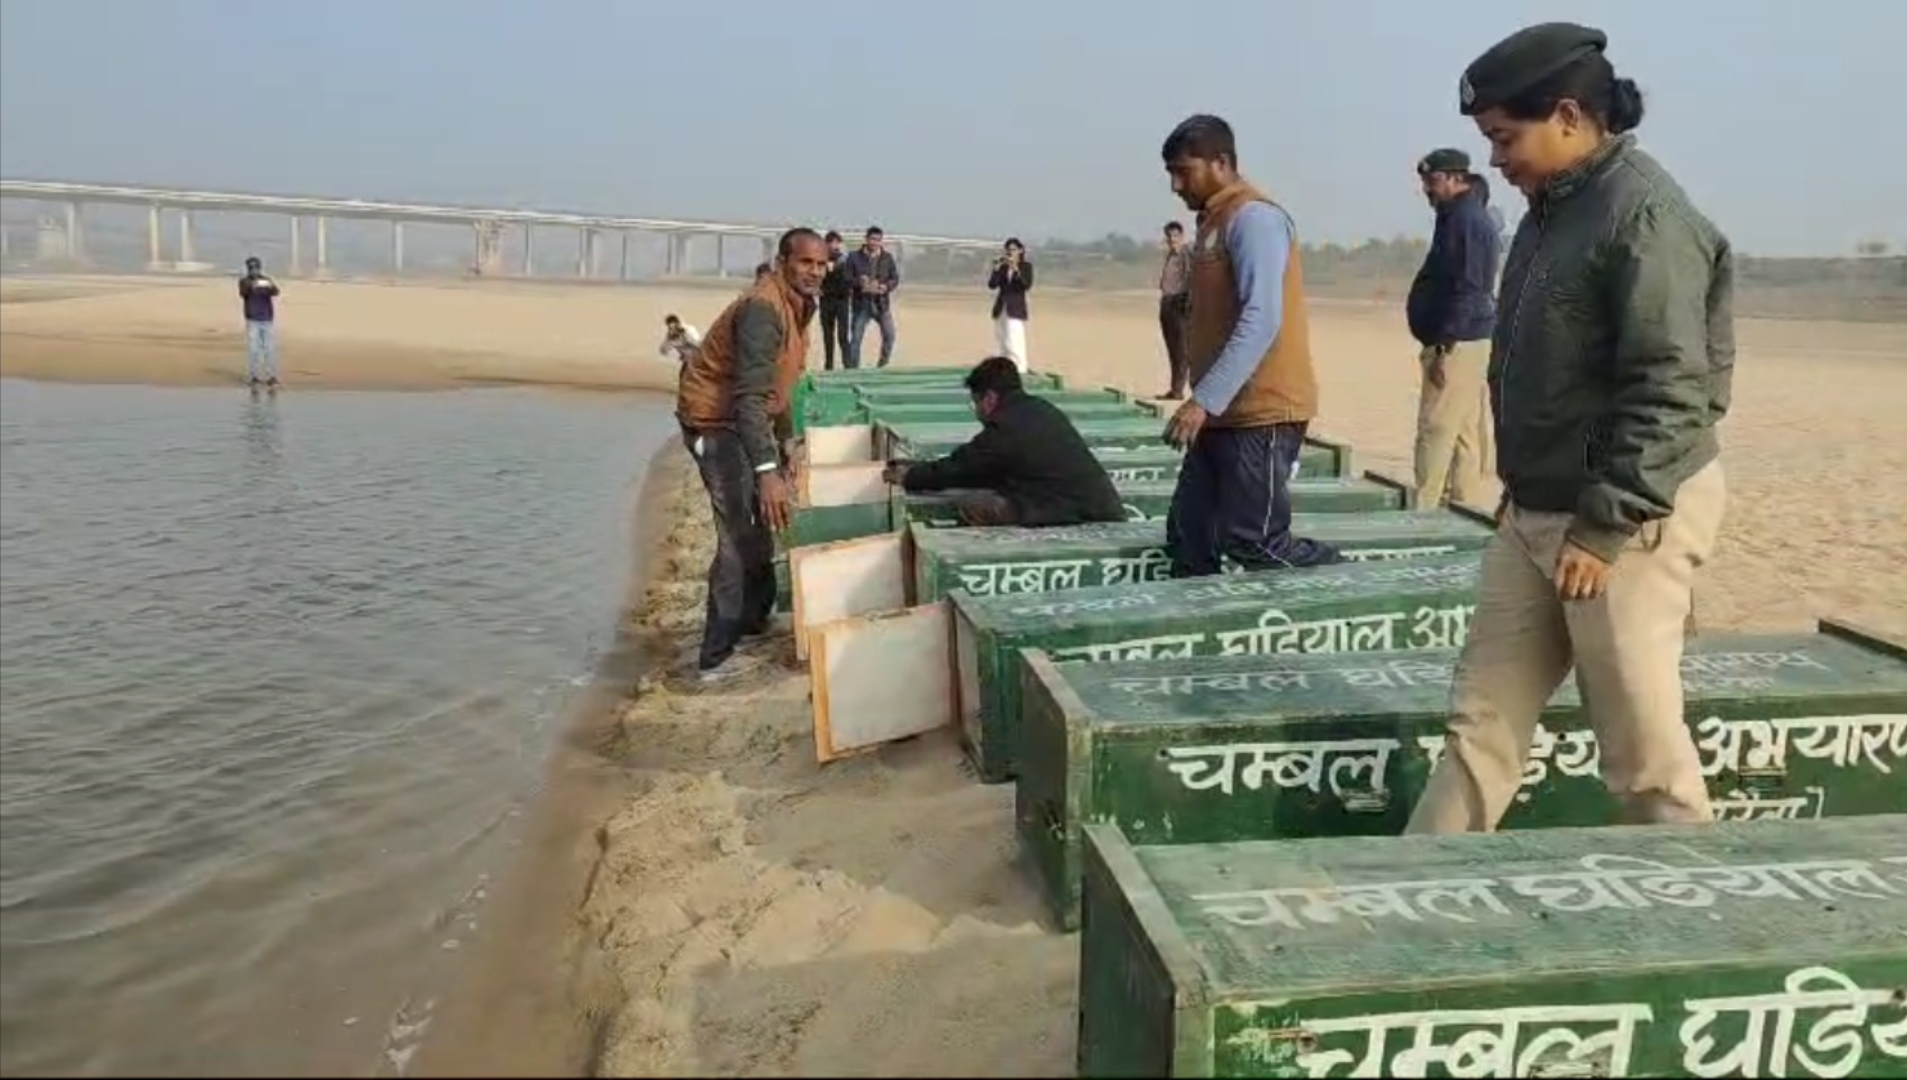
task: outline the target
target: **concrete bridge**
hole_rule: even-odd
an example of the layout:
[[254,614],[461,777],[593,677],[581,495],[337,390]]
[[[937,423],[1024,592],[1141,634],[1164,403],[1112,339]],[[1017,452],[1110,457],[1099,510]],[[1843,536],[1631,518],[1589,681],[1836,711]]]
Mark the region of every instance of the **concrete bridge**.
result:
[[[332,218],[389,222],[391,271],[403,271],[405,227],[406,223],[465,225],[473,230],[473,271],[484,276],[502,275],[502,239],[505,229],[522,230],[522,275],[531,276],[538,230],[574,230],[577,236],[577,277],[599,277],[603,237],[619,236],[622,252],[617,279],[629,277],[630,237],[649,233],[667,237],[665,274],[681,274],[690,266],[691,245],[700,238],[713,238],[720,267],[730,239],[759,245],[762,261],[772,257],[774,241],[786,226],[761,225],[511,209],[36,180],[0,179],[0,199],[35,201],[64,206],[64,227],[41,237],[42,254],[83,261],[86,249],[83,207],[92,204],[144,206],[148,211],[148,262],[152,269],[188,268],[196,263],[193,234],[195,214],[221,212],[280,214],[288,220],[292,273],[303,272],[306,234],[312,234],[315,273],[328,272],[327,225]],[[888,233],[886,242],[899,260],[911,249],[995,250],[999,240]],[[175,258],[166,259],[166,216],[176,217]]]

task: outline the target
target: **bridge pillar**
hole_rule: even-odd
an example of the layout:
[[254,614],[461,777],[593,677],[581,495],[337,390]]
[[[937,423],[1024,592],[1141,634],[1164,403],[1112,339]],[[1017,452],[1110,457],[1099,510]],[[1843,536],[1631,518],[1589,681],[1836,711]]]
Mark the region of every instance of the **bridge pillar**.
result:
[[148,207],[148,270],[156,271],[162,268],[162,232],[161,209],[159,205],[154,204]]
[[67,202],[66,207],[66,258],[77,263],[82,259],[84,250],[84,240],[82,234],[81,208],[79,202]]
[[522,270],[522,276],[529,279],[535,275],[535,260],[534,255],[536,230],[532,224],[525,223],[523,227],[524,236]]
[[686,273],[692,256],[691,238],[688,234],[672,233],[668,235],[668,247],[666,265],[666,273],[670,276],[680,276]]
[[403,270],[404,258],[404,222],[394,220],[392,224],[391,244],[392,273],[401,274]]
[[178,263],[189,264],[196,262],[196,258],[193,239],[193,222],[191,210],[181,210],[179,220],[179,250]]
[[316,254],[316,272],[322,276],[328,274],[328,221],[326,217],[321,216],[316,219],[315,228]]
[[777,255],[776,241],[777,237],[765,236],[760,240],[761,252],[761,261],[772,265]]
[[630,248],[631,234],[626,230],[620,232],[620,258],[618,276],[618,281],[628,281],[630,274]]
[[578,238],[578,254],[577,277],[585,279],[590,278],[594,269],[596,232],[592,229],[584,227],[579,229]]
[[297,215],[292,215],[289,220],[290,226],[290,240],[289,263],[286,271],[288,275],[297,275],[301,273],[302,263],[302,218]]

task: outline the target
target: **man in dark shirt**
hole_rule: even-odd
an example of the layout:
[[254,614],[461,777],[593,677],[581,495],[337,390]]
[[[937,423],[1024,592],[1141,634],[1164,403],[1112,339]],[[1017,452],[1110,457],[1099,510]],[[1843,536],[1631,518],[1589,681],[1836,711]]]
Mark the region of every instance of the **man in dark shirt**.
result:
[[823,280],[819,304],[819,321],[824,347],[824,363],[827,370],[833,370],[838,346],[843,368],[858,367],[858,360],[850,350],[853,280],[850,276],[843,238],[838,231],[830,230],[826,235],[829,262],[827,273]]
[[891,301],[900,284],[898,265],[894,256],[884,248],[884,231],[877,225],[866,230],[863,246],[847,257],[847,273],[853,287],[850,340],[847,367],[858,368],[867,324],[877,322],[883,335],[878,367],[888,366],[892,356],[896,334]]
[[1025,392],[1019,370],[1010,357],[998,356],[981,361],[965,379],[982,432],[946,457],[931,462],[890,462],[885,477],[910,492],[964,490],[955,502],[962,521],[969,526],[1013,525],[1039,527],[1125,520],[1125,509],[1112,480],[1067,416],[1051,402]]
[[245,260],[245,273],[238,281],[238,291],[241,298],[246,330],[248,361],[248,386],[256,390],[260,385],[276,391],[278,385],[275,339],[275,299],[281,291],[274,281],[263,273],[261,260],[254,255]]
[[1494,292],[1500,228],[1490,215],[1488,181],[1471,172],[1468,155],[1457,149],[1438,149],[1425,156],[1417,166],[1422,188],[1436,215],[1432,241],[1406,301],[1408,326],[1420,345],[1420,397],[1415,448],[1416,499],[1419,506],[1436,507],[1447,496],[1455,502],[1484,503],[1490,418],[1485,373],[1496,318]]
[[795,384],[805,368],[809,328],[826,262],[824,243],[815,231],[799,227],[782,235],[770,274],[736,299],[718,316],[681,370],[676,411],[684,439],[708,491],[716,529],[716,555],[710,566],[705,628],[698,663],[704,681],[718,679],[753,665],[747,658],[737,661],[736,647],[743,638],[767,632],[776,594],[773,533],[787,527],[792,499],[781,446],[792,434],[790,408]]

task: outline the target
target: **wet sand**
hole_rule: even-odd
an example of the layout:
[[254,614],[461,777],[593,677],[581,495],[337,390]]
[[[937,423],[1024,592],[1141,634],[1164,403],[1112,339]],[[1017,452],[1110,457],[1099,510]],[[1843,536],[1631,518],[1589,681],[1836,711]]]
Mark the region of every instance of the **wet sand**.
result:
[[[556,759],[533,851],[499,895],[476,973],[433,1030],[414,1071],[439,1074],[764,1075],[1071,1075],[1076,940],[1049,932],[1014,853],[1010,787],[981,787],[964,772],[951,738],[930,737],[820,769],[813,763],[805,680],[784,637],[761,644],[783,667],[756,684],[699,692],[671,674],[698,631],[710,536],[706,501],[683,455],[671,447],[652,464],[644,511],[653,542],[635,589],[619,693],[607,693]],[[1803,627],[1826,610],[1907,632],[1907,576],[1897,571],[1907,523],[1897,478],[1907,472],[1907,325],[1742,321],[1734,408],[1723,429],[1731,508],[1720,551],[1699,582],[1701,628]],[[433,386],[512,380],[581,388],[665,385],[674,368],[653,355],[660,319],[671,310],[704,327],[727,296],[721,288],[395,287],[287,282],[282,348],[292,384]],[[161,381],[233,381],[244,362],[227,283],[193,283],[26,303],[0,295],[0,365],[7,373]],[[1312,317],[1324,407],[1319,433],[1354,441],[1363,467],[1406,468],[1415,404],[1414,349],[1393,309],[1317,302]],[[1146,393],[1164,382],[1153,305],[1146,296],[1035,296],[1030,338],[1033,364]],[[900,355],[924,363],[962,362],[990,350],[984,295],[900,297]],[[168,348],[132,362],[123,347],[150,337]]]

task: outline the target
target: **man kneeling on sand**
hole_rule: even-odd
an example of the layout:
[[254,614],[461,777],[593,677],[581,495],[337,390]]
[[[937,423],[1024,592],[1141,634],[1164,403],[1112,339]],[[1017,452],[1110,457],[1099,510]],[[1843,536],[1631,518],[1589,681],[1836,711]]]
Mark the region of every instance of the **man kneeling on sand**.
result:
[[698,662],[703,680],[719,679],[749,666],[737,661],[735,649],[744,637],[762,634],[769,628],[777,591],[773,534],[788,524],[791,500],[779,443],[791,436],[791,393],[805,367],[810,325],[828,256],[819,233],[799,227],[782,235],[771,272],[728,306],[711,325],[699,348],[692,350],[680,377],[676,415],[709,494],[716,532],[716,552],[709,570],[706,622]]
[[998,356],[981,361],[964,380],[982,429],[974,438],[944,458],[926,462],[892,462],[886,467],[886,479],[911,493],[962,490],[955,504],[962,523],[971,526],[1012,525],[1038,527],[1125,520],[1124,506],[1109,475],[1064,412],[1046,399],[1026,393],[1018,367],[1010,357]]

